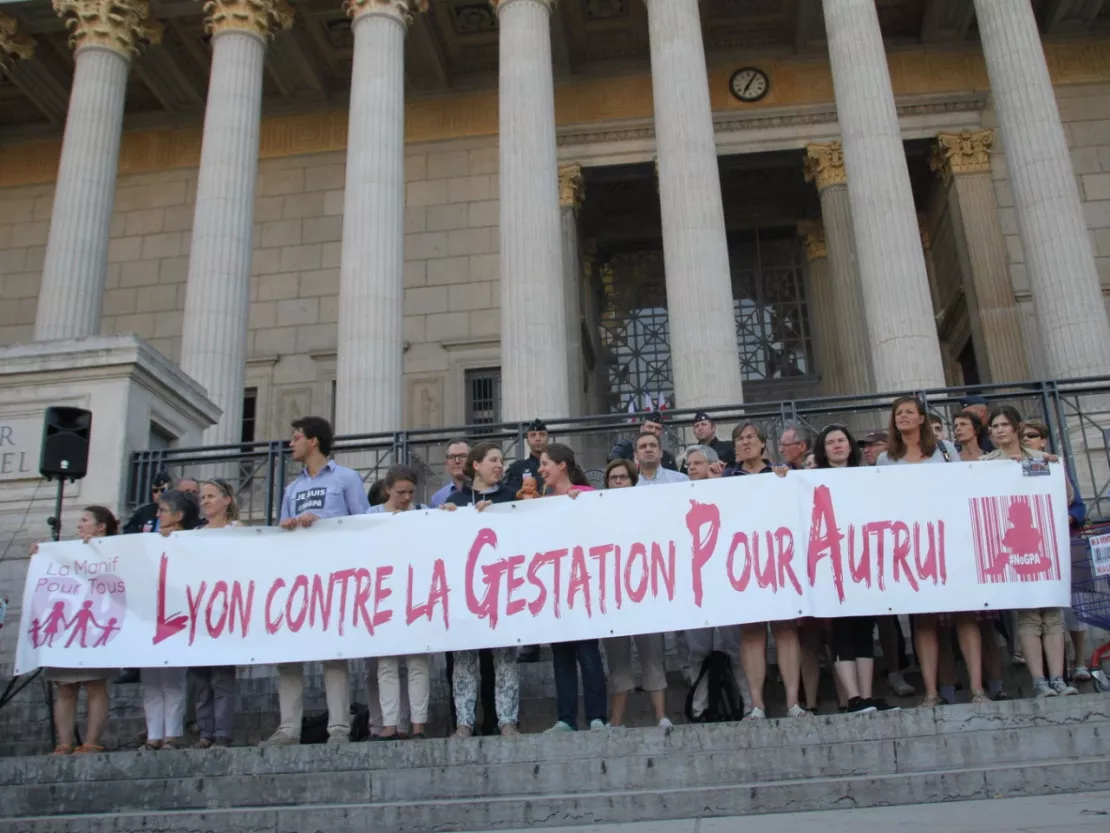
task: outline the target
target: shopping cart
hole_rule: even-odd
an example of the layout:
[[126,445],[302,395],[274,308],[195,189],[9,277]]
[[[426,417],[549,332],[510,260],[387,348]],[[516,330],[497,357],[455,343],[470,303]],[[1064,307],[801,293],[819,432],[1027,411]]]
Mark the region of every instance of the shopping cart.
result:
[[[1072,536],[1072,610],[1078,620],[1101,629],[1110,631],[1110,523],[1088,525]],[[1110,642],[1097,647],[1093,652],[1088,666],[1091,670],[1097,690],[1110,693],[1110,682],[1102,668],[1102,660],[1110,655]]]

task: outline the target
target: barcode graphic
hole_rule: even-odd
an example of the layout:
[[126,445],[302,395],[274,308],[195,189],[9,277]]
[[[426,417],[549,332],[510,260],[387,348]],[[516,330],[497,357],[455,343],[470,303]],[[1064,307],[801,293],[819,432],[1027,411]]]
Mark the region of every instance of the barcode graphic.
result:
[[1055,523],[1050,495],[971,498],[969,504],[976,555],[977,577],[980,584],[1039,581],[1059,579],[1061,574],[1059,555],[1056,544]]

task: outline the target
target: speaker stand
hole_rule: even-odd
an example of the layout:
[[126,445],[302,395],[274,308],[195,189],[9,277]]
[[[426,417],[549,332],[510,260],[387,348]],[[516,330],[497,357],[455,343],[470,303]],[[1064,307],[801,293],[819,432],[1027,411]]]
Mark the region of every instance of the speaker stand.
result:
[[52,540],[56,542],[60,540],[61,528],[61,522],[65,477],[59,477],[57,481],[57,487],[55,501],[55,507],[54,516],[47,518],[47,525],[52,529]]

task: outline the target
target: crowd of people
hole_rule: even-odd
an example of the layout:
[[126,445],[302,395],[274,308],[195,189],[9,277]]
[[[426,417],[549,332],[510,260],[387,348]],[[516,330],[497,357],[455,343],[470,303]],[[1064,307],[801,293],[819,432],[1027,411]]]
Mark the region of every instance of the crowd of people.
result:
[[[1000,459],[1058,459],[1047,452],[1050,434],[1045,424],[1024,418],[1012,407],[970,397],[951,421],[955,442],[948,440],[943,419],[908,395],[893,402],[888,427],[856,438],[848,426],[830,423],[812,439],[800,425],[782,430],[774,457],[764,429],[751,421],[735,426],[731,444],[718,438],[711,414],[697,412],[692,429],[697,442],[684,450],[680,464],[666,447],[663,414],[649,413],[634,438],[616,443],[599,487],[613,489],[768,473],[787,478],[792,470],[923,464]],[[886,682],[892,696],[911,697],[905,631],[899,616],[788,620],[685,631],[679,638],[688,690],[687,717],[708,720],[709,680],[702,671],[710,656],[726,657],[747,721],[767,718],[764,690],[768,671],[768,635],[772,635],[789,718],[806,718],[817,713],[822,657],[831,663],[840,713],[859,714],[897,709],[875,693],[877,638],[886,667]],[[500,445],[457,438],[445,445],[446,482],[424,506],[413,499],[422,485],[414,468],[396,465],[367,492],[358,473],[331,460],[333,429],[322,417],[304,417],[292,422],[291,456],[303,469],[284,491],[279,525],[287,530],[309,527],[321,519],[368,513],[396,513],[430,508],[451,511],[551,496],[571,496],[594,489],[569,445],[551,442],[546,425],[538,419],[527,427],[528,454],[507,467]],[[972,703],[1009,699],[1003,684],[1003,639],[1015,665],[1026,665],[1038,698],[1077,694],[1074,684],[1092,678],[1084,666],[1086,626],[1061,608],[1010,612],[956,612],[907,616],[924,687],[922,708],[957,702],[954,639],[966,666]],[[574,731],[578,727],[580,677],[586,727],[595,730],[624,727],[630,693],[637,687],[631,658],[634,644],[656,724],[668,728],[663,633],[556,643],[551,646],[556,695],[556,721],[548,732]],[[140,675],[147,726],[144,748],[169,750],[184,746],[189,674],[193,681],[198,747],[229,746],[234,735],[236,671],[235,667],[141,669]],[[456,651],[446,657],[453,735],[518,734],[520,700],[519,663],[538,660],[539,646]],[[371,738],[385,740],[424,738],[427,732],[431,667],[428,654],[367,660]],[[152,502],[136,511],[121,531],[161,533],[225,528],[241,523],[234,490],[226,481],[158,476],[152,484]],[[108,715],[108,683],[115,669],[47,670],[56,687],[57,755],[101,751],[100,740]],[[304,687],[302,662],[278,665],[279,725],[263,746],[293,745],[302,742]],[[351,734],[348,660],[322,662],[327,706],[327,743],[347,743]],[[76,533],[84,540],[119,533],[119,523],[105,507],[88,506],[80,516]],[[78,691],[83,686],[89,702],[84,744],[74,746]],[[1069,475],[1069,515],[1073,526],[1083,525],[1086,510]],[[1076,661],[1069,680],[1065,679],[1066,631],[1070,631]],[[476,725],[480,697],[484,722]]]

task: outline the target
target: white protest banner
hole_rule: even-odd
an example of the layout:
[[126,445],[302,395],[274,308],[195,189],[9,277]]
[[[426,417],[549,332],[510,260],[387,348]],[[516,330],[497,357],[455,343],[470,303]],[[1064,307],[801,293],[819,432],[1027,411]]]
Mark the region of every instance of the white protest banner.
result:
[[29,564],[16,661],[17,673],[37,668],[235,665],[403,654],[561,641],[793,618],[1067,606],[1070,594],[1069,540],[1064,478],[1058,465],[1048,477],[1026,477],[1016,463],[997,462],[798,472],[599,492],[451,512],[436,510],[330,520],[306,530],[241,529],[127,536],[44,545]]

